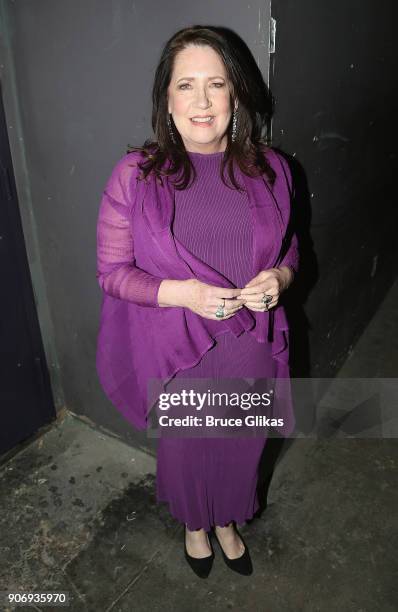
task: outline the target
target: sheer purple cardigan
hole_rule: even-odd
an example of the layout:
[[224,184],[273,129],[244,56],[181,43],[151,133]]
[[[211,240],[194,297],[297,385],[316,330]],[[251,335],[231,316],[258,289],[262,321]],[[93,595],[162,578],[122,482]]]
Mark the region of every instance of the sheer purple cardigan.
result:
[[[156,400],[155,385],[148,386],[148,381],[159,381],[158,393],[164,390],[164,386],[179,370],[193,367],[215,343],[217,335],[228,329],[237,336],[246,331],[254,335],[258,342],[271,342],[271,351],[276,364],[277,378],[289,379],[289,329],[283,305],[279,304],[268,312],[255,312],[243,308],[230,319],[213,321],[202,317],[184,307],[159,307],[157,300],[159,285],[163,279],[185,280],[194,277],[206,283],[226,287],[236,287],[229,280],[188,251],[171,232],[171,225],[174,209],[174,187],[167,177],[155,180],[152,175],[145,180],[140,180],[137,161],[142,158],[138,151],[122,156],[113,169],[102,194],[97,224],[97,278],[102,291],[102,300],[97,345],[96,366],[101,385],[108,398],[129,423],[142,431],[148,426],[148,414]],[[246,188],[253,221],[253,277],[264,269],[285,265],[297,272],[299,264],[297,234],[288,230],[291,215],[292,179],[287,161],[271,148],[264,153],[277,175],[272,189],[265,176],[250,178],[236,168],[237,179]],[[293,411],[289,410],[279,431],[284,436],[291,435],[295,424]],[[274,241],[262,241],[265,232],[272,232]],[[284,384],[281,394],[291,393]]]

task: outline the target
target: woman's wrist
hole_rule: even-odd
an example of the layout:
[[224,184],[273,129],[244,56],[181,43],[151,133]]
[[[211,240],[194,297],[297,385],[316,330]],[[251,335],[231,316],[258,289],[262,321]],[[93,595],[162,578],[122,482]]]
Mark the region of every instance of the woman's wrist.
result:
[[191,279],[183,280],[163,279],[159,286],[157,297],[159,307],[185,307],[187,301],[186,297],[189,286],[188,284]]
[[285,291],[290,286],[294,279],[294,273],[293,269],[289,266],[283,265],[285,266],[282,266],[277,268],[283,275],[283,286],[282,290]]

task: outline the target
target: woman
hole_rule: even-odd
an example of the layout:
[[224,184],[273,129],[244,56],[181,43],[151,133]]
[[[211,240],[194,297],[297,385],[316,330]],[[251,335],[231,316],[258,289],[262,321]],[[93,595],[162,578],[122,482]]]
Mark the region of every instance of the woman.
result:
[[[182,388],[186,378],[196,379],[288,377],[288,327],[280,297],[291,284],[298,267],[297,238],[289,228],[291,192],[291,177],[286,161],[261,141],[261,132],[270,115],[270,96],[255,66],[239,48],[231,45],[223,29],[196,26],[179,31],[166,43],[154,80],[152,123],[156,139],[136,148],[116,163],[102,197],[97,229],[98,281],[104,291],[97,354],[97,370],[105,393],[135,428],[145,429],[157,393],[148,388],[148,380],[163,380],[167,390]],[[256,489],[258,465],[267,437],[226,436],[169,437],[161,434],[157,451],[157,499],[168,503],[171,514],[185,525],[184,556],[198,577],[208,577],[215,556],[207,533],[213,529],[228,567],[244,575],[253,572],[249,551],[235,526],[252,517],[258,508]],[[295,420],[287,410],[281,433],[288,436]]]

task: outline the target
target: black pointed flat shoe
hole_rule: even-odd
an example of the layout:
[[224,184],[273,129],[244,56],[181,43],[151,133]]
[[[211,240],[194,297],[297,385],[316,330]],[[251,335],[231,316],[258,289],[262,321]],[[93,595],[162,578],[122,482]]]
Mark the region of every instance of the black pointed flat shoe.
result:
[[243,554],[239,557],[235,559],[230,559],[225,553],[217,536],[215,529],[214,528],[213,533],[216,539],[221,550],[224,561],[227,566],[232,570],[242,575],[251,575],[253,572],[253,568],[251,559],[249,551],[247,546],[243,538],[236,528],[236,530],[245,547]]
[[207,578],[212,568],[213,563],[214,559],[214,551],[210,541],[208,537],[209,545],[212,551],[211,555],[201,558],[196,558],[189,555],[187,551],[186,545],[185,528],[184,531],[184,556],[194,573],[201,578]]

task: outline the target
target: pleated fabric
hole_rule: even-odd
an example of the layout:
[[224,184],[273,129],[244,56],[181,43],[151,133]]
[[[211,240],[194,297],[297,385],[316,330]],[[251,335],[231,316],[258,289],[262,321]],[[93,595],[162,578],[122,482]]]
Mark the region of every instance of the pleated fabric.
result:
[[[233,520],[240,524],[253,517],[258,508],[257,486],[259,462],[266,442],[266,437],[230,437],[226,434],[222,437],[162,437],[158,439],[156,489],[158,502],[167,502],[171,515],[191,530],[203,528],[208,531],[215,525],[223,526]],[[220,177],[220,165],[224,153],[207,154],[188,152],[197,172],[197,178],[191,186],[175,193],[175,213],[172,232],[184,246],[239,287],[243,287],[252,277],[252,252],[253,230],[247,194],[225,186]],[[203,378],[215,380],[225,378],[266,378],[275,376],[275,363],[268,343],[260,343],[248,332],[237,337],[227,332],[218,336],[215,344],[194,367],[179,371],[167,386],[167,392],[179,391],[187,378]],[[272,240],[272,236],[264,236],[264,240]]]

